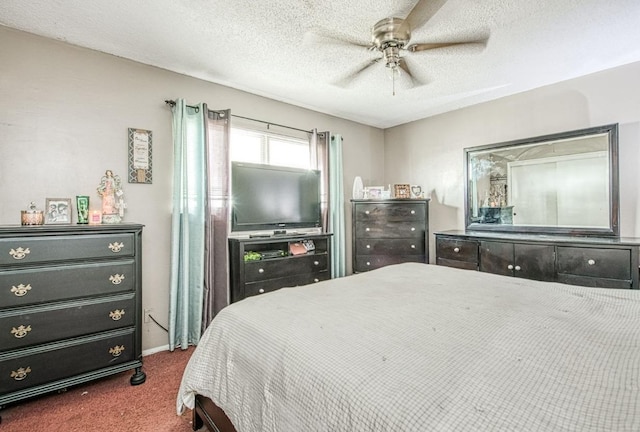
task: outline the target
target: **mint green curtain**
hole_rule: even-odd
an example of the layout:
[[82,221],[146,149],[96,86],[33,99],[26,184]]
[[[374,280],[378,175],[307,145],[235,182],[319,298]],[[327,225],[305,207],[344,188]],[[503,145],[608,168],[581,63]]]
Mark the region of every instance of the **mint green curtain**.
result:
[[343,173],[342,144],[342,138],[340,134],[331,136],[328,154],[329,161],[328,165],[329,169],[329,214],[328,223],[329,231],[333,233],[332,246],[332,264],[331,266],[332,278],[342,277],[346,275],[346,240],[345,221]]
[[195,107],[187,106],[183,99],[177,99],[172,107],[173,121],[173,138],[174,156],[171,249],[171,267],[169,317],[169,347],[172,352],[177,347],[185,349],[190,345],[196,345],[201,335],[203,308],[203,292],[205,265],[205,221],[207,197],[205,118],[206,107],[202,104]]

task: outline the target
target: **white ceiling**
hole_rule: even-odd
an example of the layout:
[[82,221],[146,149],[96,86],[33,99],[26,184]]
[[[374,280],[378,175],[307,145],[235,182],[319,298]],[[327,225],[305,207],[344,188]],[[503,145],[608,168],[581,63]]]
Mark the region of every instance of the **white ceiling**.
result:
[[370,43],[372,25],[386,17],[407,17],[417,0],[226,0],[1,0],[0,5],[0,24],[85,47],[369,125],[386,128],[463,107],[640,60],[640,0],[449,0],[426,24],[412,32],[411,43],[469,41],[488,37],[487,44],[448,48],[405,54],[407,63],[415,77],[427,83],[418,87],[407,86],[410,81],[404,74],[396,84],[396,96],[392,95],[392,84],[382,62],[367,69],[346,87],[331,84],[380,54],[361,48],[336,44],[322,44],[318,34],[329,34],[363,44]]

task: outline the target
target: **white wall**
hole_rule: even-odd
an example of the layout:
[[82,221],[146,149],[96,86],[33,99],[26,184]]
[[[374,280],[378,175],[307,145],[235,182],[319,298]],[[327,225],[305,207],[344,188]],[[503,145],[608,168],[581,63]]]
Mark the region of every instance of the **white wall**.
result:
[[[640,87],[637,80],[640,75],[640,62],[625,66],[440,115],[385,130],[385,183],[408,183],[421,185],[430,195],[430,232],[464,228],[464,189],[463,152],[464,148],[614,123],[619,123],[620,173],[620,234],[624,237],[640,237],[640,218],[638,206],[638,191],[640,152]],[[434,244],[431,240],[431,261],[435,259]]]
[[[144,223],[143,246],[143,307],[152,309],[159,322],[166,324],[168,309],[172,160],[171,115],[163,100],[182,97],[192,104],[205,102],[213,109],[231,109],[235,114],[299,128],[339,133],[344,137],[345,205],[348,217],[352,182],[356,174],[376,184],[383,179],[383,130],[377,129],[123,59],[17,31],[0,26],[0,224],[20,224],[20,212],[33,200],[42,210],[46,197],[61,198],[89,195],[93,205],[99,204],[96,188],[106,169],[111,169],[123,178],[125,196],[128,206],[124,221]],[[127,128],[149,129],[153,134],[153,185],[127,184]],[[143,349],[150,349],[167,344],[166,334],[154,324],[144,324]],[[350,216],[346,224],[350,234]]]

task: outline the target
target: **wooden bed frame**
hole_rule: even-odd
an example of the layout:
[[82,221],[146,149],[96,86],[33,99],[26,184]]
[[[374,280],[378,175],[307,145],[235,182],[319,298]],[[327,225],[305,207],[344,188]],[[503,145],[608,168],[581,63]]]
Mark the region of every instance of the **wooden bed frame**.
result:
[[195,431],[199,429],[204,425],[210,432],[237,432],[235,428],[230,420],[221,408],[208,398],[197,394],[195,401],[195,406],[192,413],[193,413],[192,429]]

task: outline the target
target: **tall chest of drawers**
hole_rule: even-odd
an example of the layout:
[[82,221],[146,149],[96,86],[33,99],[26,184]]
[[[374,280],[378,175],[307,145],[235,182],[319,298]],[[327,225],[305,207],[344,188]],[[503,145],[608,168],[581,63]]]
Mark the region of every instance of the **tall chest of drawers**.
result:
[[388,200],[352,200],[352,238],[353,272],[362,272],[382,267],[387,265],[405,262],[429,262],[428,231],[428,200],[422,199],[392,199]]
[[130,381],[132,385],[142,384],[146,377],[141,368],[141,245],[142,225],[131,224],[89,226],[85,225],[22,227],[0,226],[0,406],[12,402],[131,369],[136,369]]

